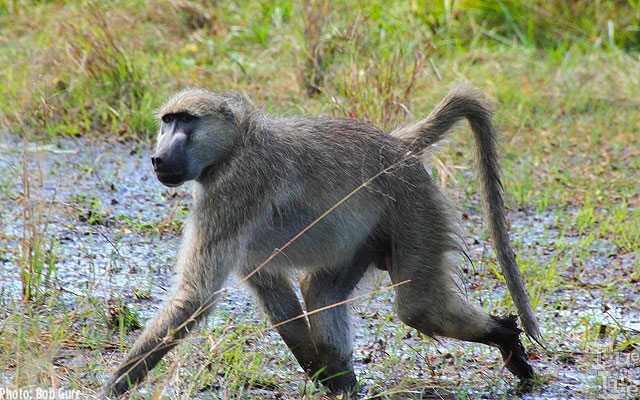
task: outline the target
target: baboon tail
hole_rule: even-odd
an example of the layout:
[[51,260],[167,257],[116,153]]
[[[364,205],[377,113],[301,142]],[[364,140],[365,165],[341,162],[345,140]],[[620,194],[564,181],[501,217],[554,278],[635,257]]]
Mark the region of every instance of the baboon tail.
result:
[[415,124],[399,128],[392,132],[392,135],[404,141],[416,155],[441,140],[457,121],[466,118],[470,123],[476,143],[476,161],[478,165],[483,191],[484,208],[496,254],[512,298],[520,315],[525,332],[540,344],[541,334],[518,267],[508,234],[496,146],[496,135],[491,119],[492,113],[475,90],[464,86],[459,86],[450,92],[435,108],[427,118]]

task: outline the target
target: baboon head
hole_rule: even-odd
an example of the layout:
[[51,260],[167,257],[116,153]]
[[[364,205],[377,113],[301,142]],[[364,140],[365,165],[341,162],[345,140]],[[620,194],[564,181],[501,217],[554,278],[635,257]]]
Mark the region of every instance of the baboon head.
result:
[[215,165],[230,156],[241,134],[240,122],[246,111],[247,103],[239,93],[229,92],[219,94],[200,89],[185,89],[171,97],[162,107],[158,113],[160,124],[156,152],[151,158],[154,170],[159,181],[169,187],[179,186],[186,181],[200,178],[204,170]]

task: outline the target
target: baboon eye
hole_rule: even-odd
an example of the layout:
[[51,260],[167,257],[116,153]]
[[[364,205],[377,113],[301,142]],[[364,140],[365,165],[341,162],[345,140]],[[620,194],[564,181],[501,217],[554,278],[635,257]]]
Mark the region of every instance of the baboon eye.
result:
[[188,113],[181,113],[179,117],[181,122],[186,122],[184,123],[190,122],[195,119],[195,116],[192,115]]
[[161,118],[164,123],[170,123],[172,119],[172,118],[171,114],[166,114],[161,117]]

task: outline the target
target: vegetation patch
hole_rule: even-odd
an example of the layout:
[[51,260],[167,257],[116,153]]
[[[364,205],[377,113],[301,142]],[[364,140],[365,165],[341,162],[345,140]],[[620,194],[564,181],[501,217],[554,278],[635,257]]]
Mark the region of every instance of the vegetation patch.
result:
[[[355,2],[350,0],[172,1],[28,1],[0,1],[0,270],[0,388],[64,388],[94,395],[169,289],[181,225],[190,207],[188,188],[165,189],[154,180],[148,158],[157,126],[154,113],[169,93],[185,86],[202,86],[215,91],[238,90],[271,113],[339,116],[366,120],[387,129],[424,117],[457,81],[468,81],[492,98],[501,135],[504,188],[517,258],[547,341],[545,347],[525,343],[542,382],[528,397],[631,398],[638,397],[640,309],[640,6],[640,1],[520,1]],[[221,301],[215,315],[157,368],[134,398],[323,398],[325,391],[308,380],[243,289],[231,287]],[[362,398],[511,398],[516,383],[502,368],[499,353],[485,346],[425,338],[394,320],[392,290],[354,301],[354,354]],[[472,165],[472,143],[463,125],[433,151],[428,168],[460,206],[472,263],[464,272],[469,297],[492,313],[504,314],[513,308],[489,245]],[[364,293],[389,283],[373,276]]]

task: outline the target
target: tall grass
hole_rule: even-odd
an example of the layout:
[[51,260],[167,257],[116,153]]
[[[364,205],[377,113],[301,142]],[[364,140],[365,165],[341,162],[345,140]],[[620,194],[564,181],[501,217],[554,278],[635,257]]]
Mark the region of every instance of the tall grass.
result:
[[22,292],[24,301],[43,301],[52,284],[52,280],[56,272],[56,253],[57,241],[47,234],[48,216],[47,204],[43,196],[42,182],[43,178],[42,168],[38,162],[35,174],[29,169],[30,161],[27,154],[27,145],[25,140],[23,150],[21,178],[22,192],[20,200],[22,215],[22,235],[18,263],[22,285]]
[[[349,1],[309,0],[300,5],[287,0],[262,1],[258,4],[226,2],[164,1],[154,5],[128,0],[119,3],[99,2],[0,2],[0,22],[8,44],[0,53],[0,64],[5,78],[0,86],[0,101],[7,106],[1,111],[0,122],[9,125],[16,122],[16,114],[28,115],[31,121],[27,128],[39,135],[79,135],[105,133],[146,138],[154,127],[152,112],[164,94],[184,84],[205,85],[214,89],[274,85],[273,89],[298,91],[290,95],[326,93],[321,103],[334,103],[330,95],[343,95],[359,103],[366,94],[353,87],[386,80],[394,89],[412,79],[409,70],[420,53],[436,66],[442,58],[471,51],[475,48],[518,45],[560,56],[571,48],[616,50],[620,48],[635,55],[640,49],[639,1],[562,1],[469,0],[434,2],[363,3],[356,6]],[[371,111],[356,105],[347,115],[362,115],[378,120],[389,112],[389,102],[398,101],[396,93],[380,104],[373,102]],[[297,69],[298,82],[292,86],[287,71],[273,65],[288,65]],[[369,97],[374,98],[390,88],[372,89]],[[399,67],[398,78],[387,78]]]
[[635,0],[625,1],[602,1],[580,0],[568,2],[535,0],[531,1],[503,0],[461,0],[458,5],[468,19],[468,24],[484,34],[505,40],[516,40],[524,45],[545,48],[564,48],[576,44],[584,48],[595,47],[619,48],[638,52],[640,48],[640,2]]

